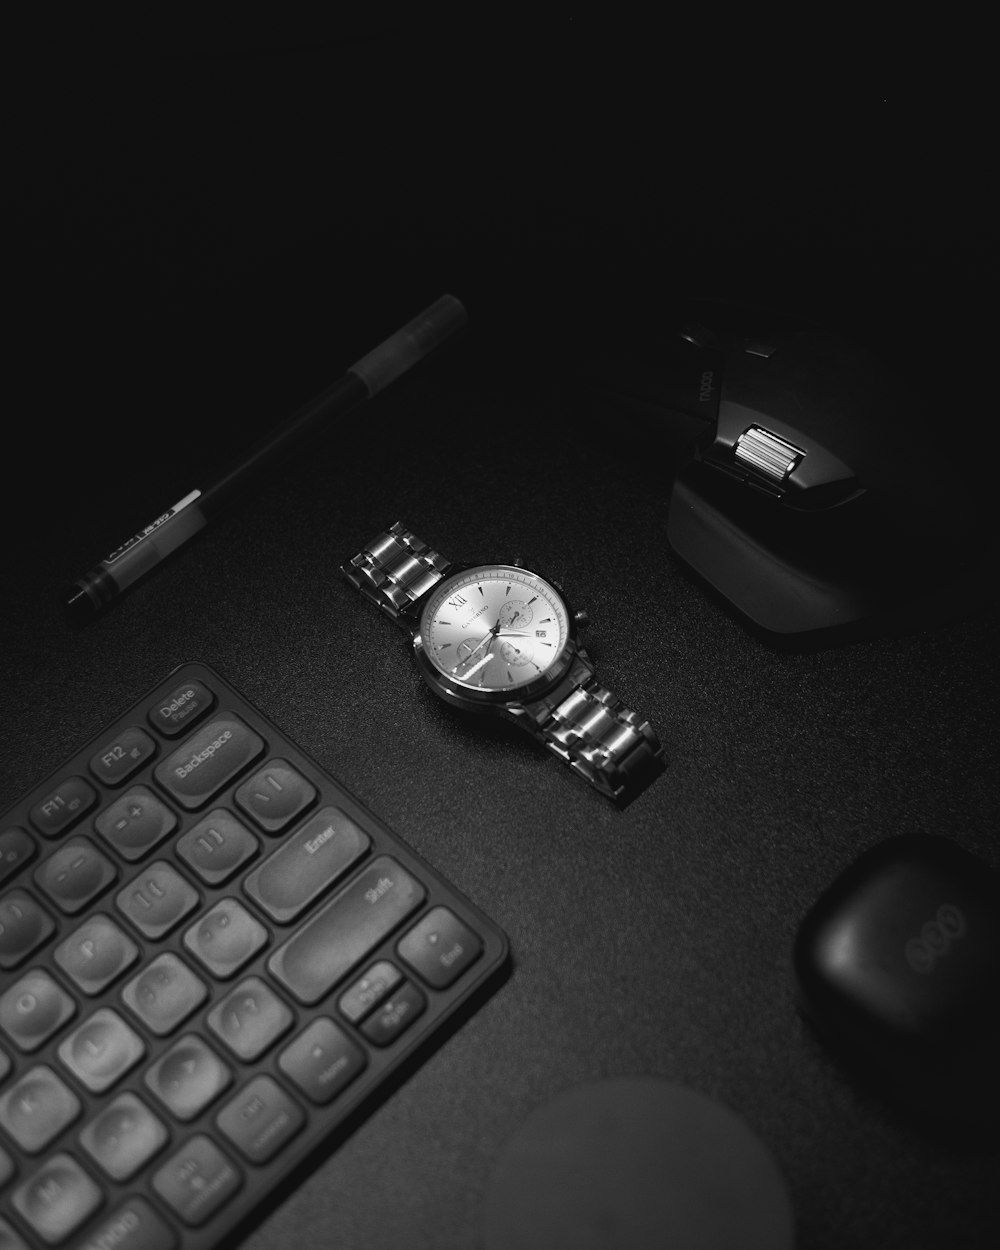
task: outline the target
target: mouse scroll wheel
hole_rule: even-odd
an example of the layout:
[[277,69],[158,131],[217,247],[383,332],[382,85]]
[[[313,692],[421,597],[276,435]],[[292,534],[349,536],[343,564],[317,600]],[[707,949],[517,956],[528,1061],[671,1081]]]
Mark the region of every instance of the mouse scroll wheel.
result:
[[740,464],[761,474],[776,483],[782,484],[804,457],[806,453],[764,428],[750,425],[736,440],[735,457]]

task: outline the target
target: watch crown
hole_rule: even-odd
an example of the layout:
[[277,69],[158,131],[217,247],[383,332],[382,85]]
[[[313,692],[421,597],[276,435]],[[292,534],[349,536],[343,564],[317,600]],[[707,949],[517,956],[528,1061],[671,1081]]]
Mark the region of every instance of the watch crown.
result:
[[581,609],[574,612],[574,620],[578,628],[586,628],[590,623],[590,619],[588,614],[586,611]]

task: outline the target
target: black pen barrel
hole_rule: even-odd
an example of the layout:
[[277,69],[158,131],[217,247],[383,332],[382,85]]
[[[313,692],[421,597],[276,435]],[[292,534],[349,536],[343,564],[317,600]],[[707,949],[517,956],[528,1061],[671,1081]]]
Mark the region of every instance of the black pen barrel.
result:
[[92,617],[196,534],[216,512],[257,482],[292,446],[321,424],[329,424],[389,385],[463,326],[468,317],[463,304],[452,295],[444,295],[349,368],[346,374],[249,447],[238,462],[228,468],[203,489],[192,490],[70,586],[64,602],[70,618],[79,622]]
[[236,464],[229,466],[203,490],[200,505],[208,517],[228,505],[235,496],[259,481],[264,473],[273,469],[301,438],[312,432],[313,428],[345,414],[369,398],[369,391],[363,382],[351,372],[343,377],[307,402],[303,407],[253,444]]

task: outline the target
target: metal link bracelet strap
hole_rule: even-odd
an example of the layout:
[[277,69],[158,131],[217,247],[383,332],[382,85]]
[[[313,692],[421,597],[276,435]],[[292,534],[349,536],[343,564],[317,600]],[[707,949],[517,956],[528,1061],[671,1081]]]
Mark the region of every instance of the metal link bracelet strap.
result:
[[579,658],[568,676],[550,696],[527,706],[525,711],[533,720],[532,732],[554,753],[605,795],[617,801],[633,797],[654,779],[665,767],[665,752],[653,727],[600,685],[589,663]]
[[390,617],[397,621],[402,611],[432,588],[442,578],[450,563],[406,529],[400,522],[396,522],[386,532],[379,535],[342,567],[343,574],[352,585]]
[[[599,684],[589,660],[579,653],[567,675],[544,697],[508,708],[506,713],[606,796],[618,801],[628,800],[645,787],[664,768],[664,751],[655,730]],[[341,567],[344,575],[355,588],[399,624],[402,613],[443,578],[451,564],[397,521]]]

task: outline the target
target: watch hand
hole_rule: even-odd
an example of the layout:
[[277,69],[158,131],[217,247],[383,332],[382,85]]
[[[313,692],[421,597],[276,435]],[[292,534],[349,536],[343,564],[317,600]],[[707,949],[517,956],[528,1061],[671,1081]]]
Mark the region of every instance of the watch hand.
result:
[[[477,652],[485,645],[489,646],[497,635],[500,623],[499,618],[495,625],[480,641],[470,652],[469,655],[460,660],[451,670],[453,673],[457,673],[458,669],[464,664],[468,663]],[[479,667],[479,663],[467,671],[466,675]]]
[[499,616],[494,625],[477,645],[470,654],[470,657],[486,643],[490,643],[496,637],[499,632],[501,622]]
[[485,665],[494,658],[488,651],[487,654],[484,655],[462,675],[466,679]]

